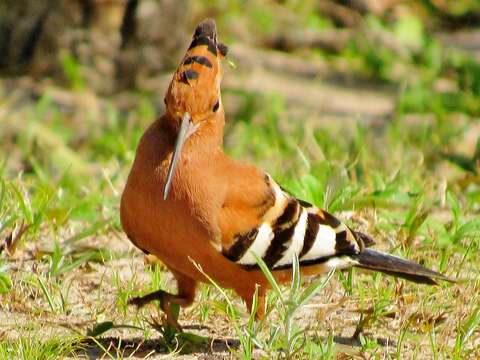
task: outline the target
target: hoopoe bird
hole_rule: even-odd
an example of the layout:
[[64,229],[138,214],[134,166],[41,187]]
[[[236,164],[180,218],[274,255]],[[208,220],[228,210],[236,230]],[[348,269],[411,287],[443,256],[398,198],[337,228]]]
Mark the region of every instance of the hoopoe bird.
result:
[[223,287],[233,289],[250,307],[258,284],[258,301],[257,316],[262,316],[264,311],[264,299],[269,283],[257,265],[256,256],[262,259],[280,283],[291,279],[293,256],[297,254],[302,275],[322,275],[333,269],[356,267],[378,271],[424,284],[435,284],[437,279],[450,281],[447,277],[413,262],[368,248],[374,242],[369,236],[351,229],[329,213],[284,191],[269,175],[254,166],[236,161],[228,157],[223,150],[225,115],[220,92],[222,73],[221,59],[227,55],[227,47],[218,41],[215,22],[209,19],[197,25],[191,44],[175,73],[165,96],[166,112],[146,130],[138,146],[135,159],[121,199],[121,221],[124,231],[132,242],[145,253],[152,254],[163,262],[174,275],[178,286],[178,294],[172,294],[159,290],[145,296],[132,298],[130,303],[140,307],[153,300],[159,300],[169,324],[179,327],[171,308],[172,304],[187,306],[193,303],[197,282],[206,282],[208,277]]

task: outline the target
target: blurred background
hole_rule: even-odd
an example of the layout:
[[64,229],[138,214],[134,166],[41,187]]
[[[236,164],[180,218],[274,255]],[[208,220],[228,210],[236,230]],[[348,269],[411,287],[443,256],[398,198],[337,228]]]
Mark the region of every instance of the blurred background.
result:
[[[227,117],[227,147],[232,154],[245,157],[259,155],[258,160],[275,174],[277,168],[290,169],[288,160],[278,158],[278,146],[286,148],[303,140],[304,158],[317,162],[325,159],[325,150],[318,146],[317,127],[327,127],[334,138],[337,131],[351,137],[358,129],[358,124],[384,132],[387,124],[397,121],[398,126],[412,126],[417,135],[430,132],[426,157],[437,157],[441,155],[461,168],[476,173],[476,142],[480,126],[474,121],[480,113],[480,2],[475,0],[433,0],[411,1],[389,0],[260,1],[118,0],[75,0],[63,1],[41,0],[2,0],[0,4],[0,121],[1,150],[6,158],[6,170],[11,174],[35,172],[40,168],[53,170],[54,177],[98,174],[109,167],[99,159],[113,165],[116,174],[132,161],[136,144],[145,127],[163,112],[163,97],[174,70],[183,56],[196,23],[207,17],[216,19],[221,40],[230,46],[223,86],[223,94]],[[269,136],[255,137],[255,126],[270,126]],[[284,140],[257,144],[280,134],[284,135]],[[296,155],[291,163],[299,163]],[[465,136],[454,138],[462,131]]]
[[[217,22],[221,39],[231,46],[230,60],[235,68],[227,72],[224,88],[228,98],[239,92],[247,94],[275,93],[283,97],[290,106],[313,110],[336,119],[345,115],[356,114],[366,120],[383,120],[392,116],[395,111],[426,112],[441,108],[447,112],[460,111],[472,115],[479,114],[480,4],[477,0],[428,0],[412,1],[390,0],[259,1],[87,0],[53,1],[49,0],[2,0],[0,7],[0,72],[13,82],[6,82],[4,92],[10,93],[21,88],[30,88],[32,95],[40,96],[47,85],[109,97],[121,107],[130,108],[139,100],[120,96],[129,90],[151,98],[157,110],[161,112],[163,93],[172,73],[185,51],[195,24],[206,17],[213,17]],[[235,113],[243,107],[232,104],[226,110]]]
[[[221,39],[230,46],[229,63],[223,86],[225,105],[229,121],[244,120],[265,108],[272,96],[284,105],[282,116],[318,126],[341,122],[348,127],[353,122],[381,124],[399,115],[415,114],[414,121],[422,114],[448,117],[452,114],[477,118],[480,112],[480,2],[473,0],[433,0],[411,1],[389,0],[262,1],[86,0],[52,1],[2,0],[0,4],[0,93],[3,111],[18,111],[19,106],[42,99],[52,103],[57,110],[79,124],[69,141],[69,148],[78,149],[85,136],[91,136],[88,118],[103,122],[106,109],[147,112],[149,121],[163,111],[163,97],[172,73],[187,48],[194,24],[207,17],[215,18]],[[11,131],[2,130],[2,148],[7,147],[13,133],[26,124],[12,120]]]

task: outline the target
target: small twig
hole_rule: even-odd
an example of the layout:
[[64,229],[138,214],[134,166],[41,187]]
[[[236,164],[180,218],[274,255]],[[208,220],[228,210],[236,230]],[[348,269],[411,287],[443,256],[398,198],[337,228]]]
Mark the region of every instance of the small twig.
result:
[[5,238],[4,243],[0,245],[0,255],[5,249],[7,256],[13,256],[15,252],[17,246],[20,240],[26,231],[30,228],[31,224],[25,224],[24,220],[22,220],[21,224],[13,229]]

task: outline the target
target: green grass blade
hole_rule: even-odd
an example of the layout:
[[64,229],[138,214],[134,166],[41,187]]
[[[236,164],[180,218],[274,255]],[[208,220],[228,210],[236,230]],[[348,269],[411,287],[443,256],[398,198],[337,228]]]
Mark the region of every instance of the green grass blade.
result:
[[300,273],[300,268],[299,261],[297,253],[294,253],[292,265],[293,265],[292,270],[292,281],[290,293],[290,301],[294,301],[298,294],[298,290],[299,290],[301,284]]
[[42,291],[47,299],[47,301],[53,313],[54,311],[54,314],[57,310],[57,307],[51,293],[50,292],[47,288],[46,284],[45,284],[40,276],[37,276],[38,284],[39,284]]
[[325,287],[328,283],[332,277],[335,271],[336,270],[331,270],[327,275],[327,276],[321,279],[315,281],[306,288],[302,293],[297,301],[298,305],[298,306],[302,306],[314,296],[317,292]]
[[284,302],[283,295],[279,285],[263,259],[259,257],[254,253],[252,253],[256,260],[258,265],[270,284],[278,297],[283,304]]

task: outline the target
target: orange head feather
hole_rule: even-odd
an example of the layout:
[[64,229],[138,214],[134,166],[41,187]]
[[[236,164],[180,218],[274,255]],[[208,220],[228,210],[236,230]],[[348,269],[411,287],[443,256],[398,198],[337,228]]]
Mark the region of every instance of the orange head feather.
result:
[[177,69],[174,75],[166,94],[165,101],[168,115],[173,119],[179,119],[188,111],[194,123],[200,122],[215,114],[221,106],[220,88],[220,84],[222,76],[222,70],[221,59],[226,55],[227,47],[217,41],[216,25],[213,19],[206,19],[197,26],[191,43],[183,59]]
[[196,29],[191,43],[181,63],[175,73],[165,96],[165,100],[167,116],[165,118],[177,132],[177,136],[164,190],[164,197],[166,201],[176,165],[185,141],[200,128],[214,128],[220,124],[223,132],[224,113],[221,100],[220,87],[222,74],[221,59],[227,54],[227,47],[221,43],[217,42],[216,26],[214,20],[208,19],[199,24]]

